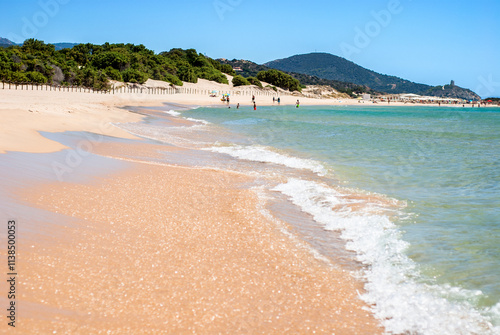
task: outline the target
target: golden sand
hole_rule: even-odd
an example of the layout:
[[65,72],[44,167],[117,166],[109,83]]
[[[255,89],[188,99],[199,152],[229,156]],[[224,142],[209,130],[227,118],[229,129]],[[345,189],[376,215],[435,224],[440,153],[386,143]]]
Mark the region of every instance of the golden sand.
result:
[[[315,258],[306,244],[285,234],[286,224],[263,215],[258,197],[244,186],[250,182],[250,177],[239,174],[212,170],[130,163],[130,170],[95,179],[89,183],[42,183],[18,191],[18,200],[60,215],[59,222],[48,222],[37,230],[23,235],[19,243],[18,317],[16,331],[20,334],[338,334],[376,334],[384,331],[358,296],[364,285],[338,266]],[[159,105],[163,97],[152,97],[148,101],[127,100],[123,97],[79,93],[2,91],[0,151],[49,152],[64,149],[65,145],[43,138],[37,131],[85,131],[125,138],[135,137],[109,124],[113,122],[136,122],[143,117],[120,109],[116,105]],[[120,159],[137,156],[156,158],[159,151],[175,151],[179,148],[136,142],[130,143],[96,143],[91,147],[95,153]],[[190,96],[177,96],[177,102],[190,101]],[[3,322],[0,326],[0,332],[10,331]]]
[[79,226],[65,228],[59,236],[35,243],[32,248],[24,248],[20,306],[32,306],[24,310],[18,323],[26,333],[39,334],[168,334],[187,333],[210,334],[283,334],[287,333],[320,334],[373,334],[382,332],[377,321],[367,312],[356,294],[363,287],[347,273],[313,257],[306,247],[284,235],[276,224],[265,218],[258,209],[258,200],[254,193],[237,186],[249,181],[244,176],[217,171],[170,167],[138,165],[132,170],[88,184],[54,184],[36,187],[23,196],[36,206],[82,220]]

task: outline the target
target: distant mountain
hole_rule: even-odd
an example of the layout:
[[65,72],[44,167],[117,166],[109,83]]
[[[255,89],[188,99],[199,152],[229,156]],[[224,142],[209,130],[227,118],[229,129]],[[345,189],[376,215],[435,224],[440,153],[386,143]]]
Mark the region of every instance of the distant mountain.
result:
[[79,44],[80,43],[71,43],[63,42],[61,43],[51,43],[55,46],[55,50],[60,50],[68,48],[70,48],[70,49]]
[[16,45],[15,43],[5,38],[0,37],[0,47],[7,47],[12,45]]
[[[361,92],[378,93],[365,86],[352,83],[335,80],[326,79],[311,75],[300,73],[287,71],[283,71],[299,81],[303,85],[327,85],[342,93],[352,94],[352,92]],[[244,77],[255,77],[259,71],[266,71],[270,69],[268,66],[262,65],[246,60],[235,60],[219,59],[217,60],[223,64],[230,64],[238,73]]]
[[[50,43],[53,44],[55,46],[55,50],[61,50],[67,48],[71,48],[76,45],[78,45],[78,43]],[[0,37],[0,47],[8,47],[14,45],[22,45],[22,42],[21,44],[17,44],[5,38]]]
[[288,71],[302,73],[327,79],[353,83],[359,85],[364,85],[378,91],[397,94],[402,93],[410,93],[421,94],[432,88],[428,85],[416,83],[396,77],[377,73],[371,70],[369,70],[343,58],[327,53],[309,53],[311,54],[296,55],[288,58],[276,60],[266,63],[263,65],[283,71]]
[[5,38],[0,37],[0,44],[13,45],[15,45],[15,43]]

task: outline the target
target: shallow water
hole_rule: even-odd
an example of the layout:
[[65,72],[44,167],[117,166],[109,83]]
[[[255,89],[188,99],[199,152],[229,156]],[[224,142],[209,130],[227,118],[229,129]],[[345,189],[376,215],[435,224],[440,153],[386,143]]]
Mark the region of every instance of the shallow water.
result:
[[[366,265],[361,274],[367,281],[365,300],[376,305],[374,311],[389,331],[400,332],[411,331],[428,334],[499,334],[500,296],[500,182],[500,112],[497,108],[405,107],[307,107],[298,109],[284,106],[268,106],[254,111],[250,108],[230,109],[199,108],[180,112],[183,118],[209,120],[210,124],[200,124],[199,130],[210,134],[202,145],[213,153],[232,156],[242,162],[259,166],[257,173],[272,174],[273,169],[283,179],[268,187],[287,196],[293,204],[312,217],[326,235],[327,231],[339,232],[349,250],[356,253],[357,261]],[[214,140],[214,134],[220,134],[220,140]],[[242,166],[232,165],[237,171]]]

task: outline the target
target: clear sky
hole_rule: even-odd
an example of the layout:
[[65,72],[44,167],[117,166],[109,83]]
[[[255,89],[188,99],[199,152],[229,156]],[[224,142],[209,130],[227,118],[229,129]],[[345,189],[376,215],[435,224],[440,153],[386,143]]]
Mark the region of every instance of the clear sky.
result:
[[344,57],[368,69],[431,85],[447,84],[453,79],[458,86],[469,88],[483,96],[500,96],[500,0],[453,0],[323,0],[185,0],[181,1],[161,0],[123,0],[119,1],[103,0],[0,0],[0,35],[19,43],[28,38],[37,38],[48,43],[69,42],[101,44],[105,42],[143,44],[156,52],[166,51],[176,47],[194,48],[212,58],[245,59],[260,63],[309,52],[326,52]]

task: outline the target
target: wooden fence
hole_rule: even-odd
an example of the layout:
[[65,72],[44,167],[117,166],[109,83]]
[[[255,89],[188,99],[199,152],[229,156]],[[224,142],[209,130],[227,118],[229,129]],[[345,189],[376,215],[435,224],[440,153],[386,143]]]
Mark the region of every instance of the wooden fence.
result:
[[[183,94],[210,95],[214,90],[203,90],[195,88],[175,87],[144,87],[133,85],[122,86],[105,90],[97,90],[93,88],[78,86],[59,85],[24,82],[5,82],[1,81],[0,89],[21,90],[44,91],[75,92],[105,94],[141,94],[160,95]],[[278,96],[278,93],[273,90],[263,89],[248,89],[244,90],[232,89],[233,90],[217,91],[217,95],[228,94],[232,96]]]

